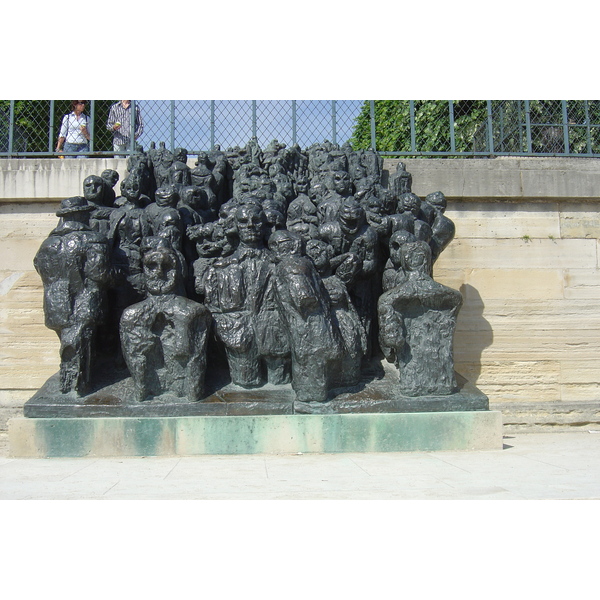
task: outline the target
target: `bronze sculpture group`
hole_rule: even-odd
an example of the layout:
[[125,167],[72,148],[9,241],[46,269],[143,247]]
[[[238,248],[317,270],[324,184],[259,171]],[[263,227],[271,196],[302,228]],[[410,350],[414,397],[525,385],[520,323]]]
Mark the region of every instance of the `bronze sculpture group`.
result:
[[432,265],[454,236],[454,224],[445,216],[446,200],[440,191],[421,199],[411,192],[411,176],[400,162],[386,182],[381,155],[325,142],[302,151],[296,144],[288,148],[274,140],[263,150],[254,138],[245,146],[200,153],[194,166],[189,168],[186,149],[167,150],[163,143],[144,152],[141,148],[127,160],[127,173],[116,195],[117,173],[109,170],[83,180],[83,195],[63,200],[57,214],[61,221],[43,243],[34,261],[43,282],[46,325],[58,333],[61,345],[60,389],[63,394],[85,395],[94,385],[95,364],[101,357],[113,359],[115,370],[127,367],[133,382],[134,401],[141,402],[169,394],[194,402],[204,400],[206,374],[225,366],[232,383],[243,388],[291,384],[298,402],[326,402],[334,389],[348,389],[360,383],[362,367],[381,356],[398,366],[398,391],[408,397],[451,394],[457,390],[451,345],[462,295],[432,280]]

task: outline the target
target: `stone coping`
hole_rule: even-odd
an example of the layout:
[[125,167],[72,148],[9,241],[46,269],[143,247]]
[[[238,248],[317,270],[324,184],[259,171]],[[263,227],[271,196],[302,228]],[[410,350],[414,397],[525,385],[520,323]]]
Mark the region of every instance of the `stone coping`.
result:
[[[398,158],[384,158],[384,183],[388,174],[394,173],[398,161],[402,161],[413,177],[413,191],[421,197],[441,189],[449,200],[460,199],[465,201],[498,200],[528,201],[535,200],[561,200],[600,201],[600,159],[595,158],[547,157],[505,157],[473,159]],[[99,174],[108,167],[117,170],[123,180],[126,174],[126,159],[108,158],[71,159],[39,158],[0,159],[0,202],[33,202],[56,201],[66,197],[82,194],[82,182],[88,175]],[[196,157],[192,154],[187,162],[190,167],[194,165]]]

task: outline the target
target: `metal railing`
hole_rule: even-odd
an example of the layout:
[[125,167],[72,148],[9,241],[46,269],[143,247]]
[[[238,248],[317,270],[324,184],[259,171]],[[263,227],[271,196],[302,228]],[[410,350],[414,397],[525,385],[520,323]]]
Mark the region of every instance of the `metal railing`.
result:
[[[178,147],[186,148],[190,154],[216,148],[243,147],[254,136],[263,148],[274,139],[289,146],[297,143],[302,149],[327,140],[340,145],[350,141],[355,149],[372,147],[384,155],[425,157],[556,156],[600,157],[600,101],[582,100],[368,101],[251,100],[245,101],[171,101],[140,100],[131,102],[141,110],[144,130],[137,140],[131,134],[128,154],[135,151],[135,142],[147,150],[151,143],[163,143],[172,150]],[[78,156],[74,153],[54,152],[63,117],[70,112],[70,101],[58,100],[0,100],[0,157],[23,157]],[[112,133],[107,127],[109,108],[116,101],[92,100],[86,106],[90,137],[89,147],[80,156],[114,156]]]

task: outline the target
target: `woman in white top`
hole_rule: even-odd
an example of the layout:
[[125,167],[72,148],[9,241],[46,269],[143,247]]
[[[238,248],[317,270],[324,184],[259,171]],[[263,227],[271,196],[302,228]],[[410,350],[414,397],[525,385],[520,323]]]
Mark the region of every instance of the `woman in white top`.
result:
[[[56,149],[58,153],[64,147],[64,152],[75,152],[79,153],[89,151],[89,144],[90,136],[88,128],[88,123],[89,117],[83,113],[87,101],[77,100],[71,103],[73,111],[69,114],[64,115],[62,122]],[[83,155],[77,158],[85,158]]]

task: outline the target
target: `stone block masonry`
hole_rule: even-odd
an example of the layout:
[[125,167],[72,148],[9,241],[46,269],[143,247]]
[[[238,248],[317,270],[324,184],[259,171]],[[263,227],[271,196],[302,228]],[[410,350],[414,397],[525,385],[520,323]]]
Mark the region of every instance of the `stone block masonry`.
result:
[[[498,158],[492,159],[408,159],[403,161],[413,177],[413,191],[422,197],[440,189],[448,199],[447,215],[456,223],[456,237],[435,265],[435,281],[460,290],[466,300],[459,315],[454,347],[456,370],[490,397],[490,408],[502,410],[505,423],[516,429],[541,430],[560,427],[599,428],[600,413],[600,160],[583,158]],[[0,407],[10,411],[20,407],[58,368],[58,339],[44,324],[41,282],[32,265],[33,256],[58,219],[54,215],[60,199],[82,193],[82,179],[110,167],[125,175],[125,159],[54,160],[50,159],[1,159],[0,168]],[[385,168],[393,174],[397,160],[386,159]]]

